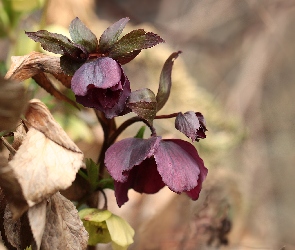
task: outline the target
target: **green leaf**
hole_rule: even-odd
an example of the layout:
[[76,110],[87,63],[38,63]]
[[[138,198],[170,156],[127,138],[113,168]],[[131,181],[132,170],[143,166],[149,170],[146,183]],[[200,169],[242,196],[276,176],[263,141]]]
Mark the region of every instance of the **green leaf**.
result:
[[81,55],[85,56],[82,50],[73,44],[73,42],[68,38],[67,37],[60,34],[52,33],[45,30],[40,30],[36,32],[25,32],[28,36],[28,37],[32,39],[36,42],[40,43],[43,49],[56,54],[66,55],[70,56],[75,59],[82,60]]
[[124,36],[118,41],[115,43],[109,53],[110,57],[117,60],[118,59],[122,57],[125,57],[130,53],[136,50],[140,50],[149,48],[165,41],[159,36],[158,35],[151,32],[146,32],[142,29],[137,29],[139,30],[134,30]]
[[171,80],[172,66],[173,68],[174,61],[178,56],[181,52],[182,51],[178,51],[171,54],[164,64],[160,77],[160,79],[158,91],[156,98],[157,102],[157,111],[158,111],[163,108],[169,97],[172,83]]
[[86,173],[84,173],[80,168],[78,171],[78,174],[86,180],[88,181],[88,177]]
[[100,180],[98,184],[98,186],[102,189],[106,189],[106,188],[114,190],[114,180],[111,178],[105,178],[101,180]]
[[104,53],[108,51],[117,41],[122,32],[125,27],[127,23],[130,19],[127,17],[121,19],[106,29],[101,36],[99,42],[99,46],[100,52]]
[[119,58],[116,59],[118,63],[121,63],[119,64],[123,65],[129,62],[135,58],[141,51],[142,50],[135,50],[131,52],[119,57]]
[[81,170],[78,171],[79,175],[89,182],[90,185],[92,190],[94,191],[95,190],[102,185],[98,181],[99,169],[99,165],[95,163],[92,159],[88,158],[86,160],[86,166],[87,174]]
[[74,74],[85,62],[82,62],[74,61],[69,57],[64,55],[60,57],[60,64],[62,71],[66,74],[70,76],[73,76]]
[[131,92],[131,93],[126,105],[135,113],[140,117],[146,120],[152,125],[153,120],[156,114],[157,108],[157,104],[155,95],[150,89],[146,88],[138,90]]
[[86,159],[86,165],[88,180],[91,186],[92,190],[96,190],[98,186],[98,181],[99,169],[99,165],[94,162],[91,158],[87,158],[89,159]]
[[107,219],[106,222],[112,241],[112,246],[114,250],[123,250],[127,249],[129,245],[133,243],[134,231],[132,227],[124,220],[120,217],[116,215],[112,214],[112,216]]
[[142,126],[138,131],[134,138],[138,138],[143,139],[145,130],[146,128],[146,126]]
[[94,52],[97,50],[98,46],[98,42],[97,37],[93,34],[91,30],[87,28],[83,22],[77,17],[71,22],[69,29],[69,32],[73,42],[74,42],[81,45],[86,49],[88,53]]

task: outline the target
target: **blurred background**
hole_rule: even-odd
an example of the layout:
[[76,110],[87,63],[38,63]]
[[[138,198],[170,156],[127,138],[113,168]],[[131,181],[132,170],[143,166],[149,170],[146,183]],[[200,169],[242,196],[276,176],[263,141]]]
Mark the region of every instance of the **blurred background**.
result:
[[[98,36],[111,24],[123,17],[131,17],[125,31],[140,28],[159,34],[166,42],[142,53],[124,68],[134,90],[145,86],[157,91],[161,67],[171,53],[179,50],[183,52],[174,64],[172,79],[173,85],[171,97],[161,113],[199,111],[205,116],[208,128],[207,138],[195,144],[209,171],[199,200],[194,202],[183,195],[177,195],[165,188],[155,195],[147,196],[129,192],[130,201],[120,209],[116,205],[112,191],[108,192],[109,200],[109,210],[124,217],[136,230],[135,242],[129,249],[144,250],[247,249],[295,249],[295,157],[293,152],[295,137],[295,111],[293,101],[295,93],[295,0],[102,0],[1,0],[0,5],[0,71],[3,76],[9,68],[11,55],[24,55],[42,48],[25,36],[24,31],[35,31],[42,29],[67,35],[68,24],[77,16]],[[35,97],[41,98],[51,109],[57,119],[88,157],[97,158],[102,140],[102,132],[92,112],[86,109],[78,112],[68,105],[56,101],[28,80]],[[157,122],[157,132],[167,138],[182,136],[174,128],[173,120]],[[125,136],[134,134],[134,127],[126,131]],[[97,249],[109,249],[109,246],[100,245]],[[126,118],[119,118],[119,123]]]

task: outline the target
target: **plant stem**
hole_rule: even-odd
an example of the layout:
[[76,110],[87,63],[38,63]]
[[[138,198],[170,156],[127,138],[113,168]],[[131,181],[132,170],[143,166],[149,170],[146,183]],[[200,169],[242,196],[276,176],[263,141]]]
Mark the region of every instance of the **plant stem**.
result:
[[155,116],[154,120],[155,119],[163,119],[174,118],[179,114],[177,113],[171,113],[173,114],[165,115]]
[[104,175],[104,168],[105,170],[104,163],[105,151],[106,151],[109,145],[108,143],[110,135],[116,131],[116,124],[114,118],[112,119],[107,119],[103,113],[97,110],[95,110],[96,115],[102,127],[104,134],[104,139],[103,143],[97,162],[97,164],[100,164],[99,173],[98,175],[99,179],[102,179]]
[[154,127],[150,125],[147,121],[142,118],[136,116],[129,119],[122,123],[118,128],[112,135],[109,139],[108,144],[109,146],[114,143],[118,136],[128,127],[134,123],[139,122],[144,122],[150,129],[152,133],[152,136],[156,136],[156,132]]

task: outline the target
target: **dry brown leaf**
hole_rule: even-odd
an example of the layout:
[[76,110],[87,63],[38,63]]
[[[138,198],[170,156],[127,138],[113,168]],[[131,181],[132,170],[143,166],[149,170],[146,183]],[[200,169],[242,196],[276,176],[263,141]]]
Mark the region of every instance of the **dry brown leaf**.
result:
[[47,221],[43,237],[41,246],[42,250],[50,250],[54,249],[59,250],[81,250],[86,249],[88,240],[88,234],[84,227],[82,222],[79,217],[78,213],[75,207],[72,202],[64,197],[59,193],[57,193],[52,196],[47,205],[46,220]]
[[17,127],[15,132],[13,132],[13,142],[11,146],[17,151],[22,143],[22,142],[26,136],[27,129],[26,128],[23,122],[18,126]]
[[42,239],[46,224],[46,209],[47,201],[44,201],[32,207],[28,210],[28,218],[31,230],[34,238],[35,244],[32,245],[32,249],[40,249]]
[[13,170],[9,164],[0,168],[0,184],[4,194],[10,205],[10,208],[13,214],[14,219],[19,218],[28,208],[29,207],[23,194],[21,185],[20,184]]
[[23,81],[27,79],[32,78],[43,88],[49,93],[57,98],[57,99],[65,101],[73,105],[78,108],[77,104],[59,91],[55,87],[48,76],[44,73],[48,73],[52,75],[64,85],[65,87],[70,88],[71,86],[71,76],[66,75],[62,70],[60,66],[60,57],[51,56],[37,52],[31,52],[30,54],[23,56],[14,56],[11,58],[12,62],[11,66],[5,77],[5,78],[19,81]]
[[44,134],[48,138],[57,144],[61,146],[74,152],[81,153],[80,149],[76,145],[68,136],[62,128],[54,119],[46,105],[39,100],[35,99],[30,100],[28,108],[25,115],[28,127],[32,127]]
[[21,217],[16,220],[14,220],[9,204],[8,204],[5,209],[4,215],[3,217],[4,221],[3,223],[4,227],[5,243],[9,249],[13,249],[22,250],[31,245],[33,241],[33,237],[29,223],[29,221],[26,213]]
[[21,238],[20,234],[21,228],[21,223],[20,219],[14,220],[12,214],[12,213],[9,208],[9,205],[7,205],[4,214],[4,225],[5,235],[7,240],[11,245],[17,249],[21,249]]
[[27,98],[26,94],[25,89],[21,83],[11,81],[0,78],[0,131],[5,130],[14,130],[15,127],[20,118],[20,116],[26,108]]
[[26,123],[29,130],[12,160],[4,167],[0,168],[0,180],[1,186],[4,190],[10,205],[10,208],[13,213],[14,218],[18,218],[30,207],[48,198],[59,190],[68,188],[75,179],[77,171],[83,164],[83,154],[71,139],[67,135],[60,126],[54,119],[45,105],[38,100],[31,100],[26,115],[27,120]]

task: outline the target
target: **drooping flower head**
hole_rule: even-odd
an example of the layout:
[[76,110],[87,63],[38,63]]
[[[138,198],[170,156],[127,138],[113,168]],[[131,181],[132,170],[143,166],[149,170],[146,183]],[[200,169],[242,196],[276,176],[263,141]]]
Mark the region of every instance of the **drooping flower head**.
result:
[[94,108],[104,113],[107,118],[112,118],[121,114],[125,107],[126,102],[131,92],[129,80],[124,73],[121,65],[128,63],[136,57],[142,49],[147,49],[165,41],[161,37],[151,32],[146,32],[142,29],[134,30],[124,36],[120,39],[118,39],[130,18],[123,18],[118,21],[105,30],[98,41],[97,37],[76,17],[71,23],[69,30],[72,40],[60,34],[51,33],[47,31],[43,30],[35,32],[26,32],[27,35],[34,40],[41,43],[41,45],[45,50],[62,55],[60,59],[60,65],[65,73],[73,76],[71,84],[71,88],[75,94],[77,102],[86,107]]
[[131,92],[129,80],[124,73],[120,65],[114,60],[108,57],[103,57],[92,61],[87,62],[80,67],[75,73],[72,79],[72,83],[71,87],[76,96],[76,101],[86,107],[91,107],[104,112],[107,118],[112,118],[120,114],[124,109],[126,101]]
[[185,193],[194,200],[198,199],[201,188],[208,171],[194,146],[185,141],[177,139],[163,139],[158,136],[154,136],[148,139],[132,138],[125,139],[114,144],[106,151],[105,160],[106,167],[115,181],[115,195],[119,206],[122,206],[128,199],[128,190],[131,188],[138,192],[151,194],[157,192],[165,186],[177,193]]

